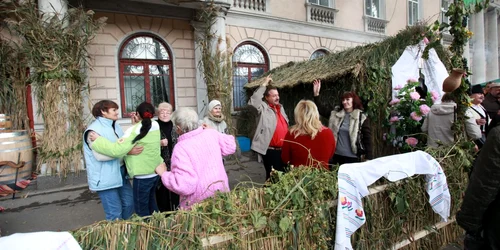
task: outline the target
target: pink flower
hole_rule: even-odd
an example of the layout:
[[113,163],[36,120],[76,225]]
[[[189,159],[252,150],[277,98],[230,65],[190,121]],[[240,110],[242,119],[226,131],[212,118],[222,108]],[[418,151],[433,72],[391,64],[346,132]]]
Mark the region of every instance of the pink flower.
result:
[[410,95],[411,99],[415,100],[419,100],[420,98],[420,94],[417,92],[411,92]]
[[395,116],[394,116],[390,118],[390,123],[398,122],[399,121],[399,117]]
[[425,37],[424,36],[423,41],[425,44],[429,44],[429,41],[427,37]]
[[409,83],[417,82],[419,81],[414,78],[411,78],[406,81]]
[[391,101],[389,104],[390,105],[394,105],[399,103],[400,101],[400,99],[396,98],[392,100]]
[[416,112],[412,112],[410,115],[411,118],[416,121],[420,121],[422,118],[422,116],[419,116]]
[[428,107],[426,104],[422,104],[424,105],[420,105],[419,110],[420,108],[420,112],[423,114],[421,115],[425,115],[423,116],[427,115],[430,111],[429,105]]
[[383,140],[386,141],[387,139],[387,133],[384,133],[383,136]]
[[398,90],[402,89],[402,85],[397,85],[394,89],[394,90]]
[[417,139],[413,137],[410,137],[406,139],[405,142],[412,147],[415,147],[418,143],[418,139]]
[[431,91],[430,94],[431,92],[431,97],[434,103],[436,100],[438,100],[439,96],[439,93],[435,92],[437,91]]

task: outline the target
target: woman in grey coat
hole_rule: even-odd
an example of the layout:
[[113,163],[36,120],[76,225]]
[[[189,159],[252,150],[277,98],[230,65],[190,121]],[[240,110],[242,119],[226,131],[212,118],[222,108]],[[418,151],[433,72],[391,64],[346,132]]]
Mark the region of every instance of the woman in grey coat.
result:
[[202,122],[204,127],[215,129],[220,132],[223,133],[227,134],[227,125],[225,121],[225,117],[222,113],[222,109],[221,102],[217,100],[213,100],[209,103],[208,107],[208,111]]

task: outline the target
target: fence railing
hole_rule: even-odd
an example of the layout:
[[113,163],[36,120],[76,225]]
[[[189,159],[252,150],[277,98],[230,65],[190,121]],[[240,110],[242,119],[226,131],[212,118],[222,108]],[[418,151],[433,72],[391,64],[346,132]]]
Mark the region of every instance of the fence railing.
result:
[[325,24],[334,25],[335,23],[335,16],[338,11],[337,9],[332,8],[313,4],[307,3],[306,2],[307,20],[309,22],[315,22]]
[[383,34],[385,34],[386,24],[387,26],[388,21],[386,20],[373,17],[369,16],[364,16],[365,26],[365,31],[369,32],[373,32]]
[[236,9],[250,11],[261,12],[265,12],[268,10],[269,2],[271,0],[233,0],[231,7]]

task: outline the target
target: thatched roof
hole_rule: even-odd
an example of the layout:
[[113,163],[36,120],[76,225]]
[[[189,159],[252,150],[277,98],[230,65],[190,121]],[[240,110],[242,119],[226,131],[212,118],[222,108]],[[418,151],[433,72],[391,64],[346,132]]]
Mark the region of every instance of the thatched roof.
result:
[[[421,34],[426,32],[427,28],[423,25],[419,26],[413,26],[401,31],[396,35],[385,39],[379,42],[355,47],[339,52],[326,55],[317,59],[298,62],[290,62],[267,72],[264,76],[245,85],[246,88],[253,88],[260,85],[264,82],[266,76],[272,74],[273,84],[279,88],[288,87],[292,87],[301,83],[311,83],[315,79],[321,79],[327,82],[334,82],[338,79],[347,76],[358,78],[361,72],[367,72],[366,68],[371,66],[380,65],[394,65],[407,46],[417,44],[421,38]],[[443,63],[448,67],[449,65],[449,57],[444,51],[442,46],[438,46],[436,49]]]

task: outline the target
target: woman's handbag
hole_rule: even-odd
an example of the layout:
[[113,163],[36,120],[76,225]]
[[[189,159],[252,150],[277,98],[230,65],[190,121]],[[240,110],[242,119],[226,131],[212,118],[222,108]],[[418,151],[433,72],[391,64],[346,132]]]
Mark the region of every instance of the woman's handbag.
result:
[[356,139],[357,156],[360,157],[365,154],[366,154],[366,150],[363,143],[363,136],[361,130],[362,125],[361,121],[361,117],[362,113],[360,110],[359,115],[359,124],[357,140]]

